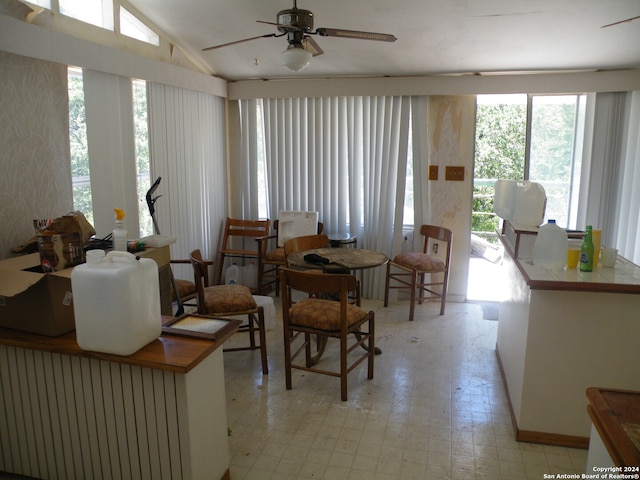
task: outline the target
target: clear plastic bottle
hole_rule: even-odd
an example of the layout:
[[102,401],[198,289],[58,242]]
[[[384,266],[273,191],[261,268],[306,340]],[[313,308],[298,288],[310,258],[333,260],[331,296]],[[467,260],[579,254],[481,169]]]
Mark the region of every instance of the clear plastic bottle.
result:
[[127,232],[124,228],[123,220],[124,218],[124,211],[120,209],[116,208],[114,209],[116,217],[115,224],[112,234],[112,238],[113,248],[116,251],[127,251]]
[[240,274],[238,266],[234,262],[225,272],[225,284],[230,285],[235,285],[239,284],[239,276]]
[[534,265],[552,270],[565,268],[566,264],[568,245],[568,237],[566,231],[557,225],[554,219],[549,219],[548,223],[540,227],[533,247],[532,257]]

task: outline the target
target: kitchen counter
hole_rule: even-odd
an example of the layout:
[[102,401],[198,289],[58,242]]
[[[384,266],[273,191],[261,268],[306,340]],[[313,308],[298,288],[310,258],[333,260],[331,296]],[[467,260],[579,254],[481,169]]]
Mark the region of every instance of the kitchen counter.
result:
[[241,322],[232,319],[233,328],[216,340],[167,335],[163,335],[130,356],[84,351],[76,344],[74,331],[56,338],[0,328],[0,470],[38,478],[85,479],[114,478],[229,479],[229,455],[222,345]]
[[640,267],[618,256],[616,268],[597,267],[594,272],[584,273],[575,268],[551,271],[533,265],[525,253],[515,254],[512,241],[503,235],[501,239],[505,247],[503,273],[508,280],[507,298],[500,305],[496,350],[509,399],[517,440],[529,442],[587,448],[590,434],[590,421],[585,408],[584,391],[594,384],[612,388],[640,390],[640,375],[636,372],[640,361],[638,342],[640,335],[640,323],[637,313],[640,309]]
[[[219,337],[217,341],[169,335],[163,335],[131,355],[125,356],[83,350],[77,345],[75,331],[56,337],[51,337],[4,328],[0,328],[0,345],[29,349],[47,352],[95,359],[180,373],[187,373],[193,369],[209,355],[223,344],[236,330],[229,331],[223,337]],[[163,324],[175,317],[162,316]]]
[[[586,390],[586,395],[589,402],[587,409],[593,424],[587,467],[587,473],[595,473],[599,471],[632,474],[638,475],[640,471],[640,392],[591,387]],[[618,467],[614,470],[598,470],[604,468]]]

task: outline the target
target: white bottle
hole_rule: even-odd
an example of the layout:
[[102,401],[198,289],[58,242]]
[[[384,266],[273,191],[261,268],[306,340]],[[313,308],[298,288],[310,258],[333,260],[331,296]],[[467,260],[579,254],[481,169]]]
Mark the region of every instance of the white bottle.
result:
[[112,232],[112,239],[113,249],[116,251],[122,251],[127,252],[127,232],[124,228],[123,223],[124,215],[124,211],[118,208],[114,209],[116,215],[115,226]]
[[235,285],[239,284],[239,270],[237,265],[234,263],[229,267],[228,267],[225,273],[225,284],[230,285]]
[[557,225],[554,219],[549,219],[548,223],[540,227],[533,247],[532,258],[534,265],[552,270],[563,269],[566,265],[568,245],[568,237],[566,231]]
[[116,220],[114,229],[112,233],[113,249],[117,251],[127,251],[127,232],[123,226],[123,221]]

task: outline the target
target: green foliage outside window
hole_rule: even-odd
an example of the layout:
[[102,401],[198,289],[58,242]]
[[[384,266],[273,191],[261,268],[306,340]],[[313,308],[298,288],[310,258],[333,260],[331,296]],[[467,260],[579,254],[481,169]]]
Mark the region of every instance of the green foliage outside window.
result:
[[474,179],[472,218],[472,232],[490,241],[496,241],[495,232],[498,225],[498,219],[493,212],[493,199],[495,191],[495,180],[500,179],[523,180],[524,169],[526,124],[526,104],[478,104],[476,116],[476,131]]
[[71,170],[73,182],[73,191],[74,209],[83,212],[89,223],[94,224],[90,179],[87,140],[85,107],[84,103],[83,82],[80,74],[70,71],[68,77],[69,113],[69,129]]
[[[94,224],[86,125],[86,121],[82,74],[78,71],[70,70],[68,77],[69,107],[69,132],[73,189],[74,209],[83,212],[90,223]],[[145,197],[150,185],[149,151],[147,109],[147,91],[145,82],[134,80],[133,85],[133,106],[137,181],[137,191],[139,203],[140,237],[153,234],[153,226],[146,202]],[[130,233],[133,238],[138,236],[134,233]]]

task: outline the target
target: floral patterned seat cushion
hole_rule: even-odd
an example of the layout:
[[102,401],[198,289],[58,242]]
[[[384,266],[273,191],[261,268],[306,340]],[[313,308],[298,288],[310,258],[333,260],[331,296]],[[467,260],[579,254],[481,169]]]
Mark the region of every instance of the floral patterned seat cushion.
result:
[[408,253],[404,253],[399,255],[394,258],[393,262],[404,267],[427,272],[437,270],[445,270],[445,263],[440,259],[434,256],[417,252],[410,252]]
[[[189,295],[196,295],[196,287],[194,283],[190,281],[176,278],[175,281],[175,285],[178,292],[179,297],[181,298],[185,297]],[[171,289],[172,299],[174,301],[176,300],[175,296],[175,292],[173,288]]]
[[[340,331],[340,302],[336,301],[312,298],[307,298],[295,303],[289,310],[289,318],[291,324],[329,331]],[[364,318],[368,314],[365,310],[355,305],[347,305],[347,322],[348,326],[352,326]]]
[[246,286],[238,285],[217,285],[205,288],[205,300],[204,311],[208,314],[216,314],[238,312],[242,312],[257,308],[257,305],[250,291]]
[[284,249],[283,247],[279,247],[274,250],[272,250],[266,253],[265,258],[266,261],[284,263],[285,261],[285,256]]

